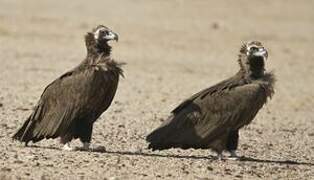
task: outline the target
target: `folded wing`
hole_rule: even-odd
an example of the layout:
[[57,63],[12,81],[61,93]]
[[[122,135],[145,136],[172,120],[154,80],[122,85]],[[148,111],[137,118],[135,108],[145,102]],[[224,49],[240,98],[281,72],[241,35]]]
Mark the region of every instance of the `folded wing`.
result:
[[226,134],[232,129],[238,129],[249,123],[254,118],[258,111],[266,101],[267,98],[263,89],[259,84],[253,84],[239,85],[230,83],[226,81],[210,88],[203,90],[182,103],[173,111],[171,116],[157,129],[148,135],[147,139],[150,143],[149,148],[156,149],[166,149],[174,147],[179,147],[184,149],[189,148],[208,148],[214,145],[210,144],[219,138],[225,137]]

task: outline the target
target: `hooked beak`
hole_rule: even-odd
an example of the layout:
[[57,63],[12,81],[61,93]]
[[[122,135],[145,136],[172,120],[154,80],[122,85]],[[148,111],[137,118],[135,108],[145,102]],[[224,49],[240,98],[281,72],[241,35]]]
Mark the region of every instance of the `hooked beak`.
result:
[[260,50],[255,52],[254,51],[253,56],[258,57],[263,57],[265,61],[268,57],[268,54],[266,50],[267,49],[262,48],[260,49],[258,49]]
[[108,40],[114,40],[118,42],[119,37],[117,36],[119,35],[113,32],[111,30],[108,35],[105,36],[105,39]]

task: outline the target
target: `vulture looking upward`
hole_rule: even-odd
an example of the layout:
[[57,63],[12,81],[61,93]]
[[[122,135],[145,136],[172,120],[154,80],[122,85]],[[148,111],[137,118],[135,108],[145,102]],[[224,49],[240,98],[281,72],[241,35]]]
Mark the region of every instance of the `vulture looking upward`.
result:
[[103,25],[100,25],[85,35],[85,40],[87,51],[87,56],[77,67],[58,78],[46,87],[39,101],[35,107],[33,112],[22,126],[12,138],[24,142],[26,146],[30,141],[35,143],[45,138],[55,138],[60,137],[65,150],[72,150],[68,143],[73,139],[79,138],[83,144],[83,149],[89,149],[92,134],[93,124],[97,119],[110,105],[116,92],[120,75],[124,75],[119,63],[115,62],[110,56],[111,48],[108,44],[109,41],[114,40],[118,41],[118,35]]
[[234,76],[223,81],[196,94],[182,102],[179,106],[174,109],[168,119],[158,128],[148,135],[146,140],[149,142],[149,147],[153,150],[160,150],[172,148],[179,148],[186,149],[191,148],[212,149],[218,153],[218,159],[222,159],[222,152],[225,150],[229,151],[232,159],[237,159],[236,151],[238,144],[239,134],[239,129],[248,124],[253,120],[257,113],[266,102],[268,98],[271,98],[274,92],[273,88],[274,82],[274,74],[265,72],[265,62],[268,56],[267,51],[260,42],[253,41],[245,44],[241,47],[238,62],[239,60],[240,69]]

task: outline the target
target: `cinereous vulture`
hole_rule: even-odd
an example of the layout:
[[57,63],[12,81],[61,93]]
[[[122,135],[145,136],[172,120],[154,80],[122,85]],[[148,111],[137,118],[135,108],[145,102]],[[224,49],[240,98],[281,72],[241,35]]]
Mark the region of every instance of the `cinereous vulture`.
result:
[[158,128],[148,135],[146,139],[149,143],[149,148],[153,150],[162,150],[172,148],[180,148],[185,149],[192,148],[211,149],[218,153],[217,159],[223,159],[222,153],[225,149],[231,153],[231,159],[237,159],[236,148],[237,150],[239,135],[239,129],[249,124],[254,118],[258,112],[267,101],[267,99],[272,97],[274,91],[273,87],[274,83],[274,75],[265,71],[265,62],[268,56],[267,51],[259,41],[253,41],[245,44],[241,47],[238,61],[241,69],[232,77],[227,79],[192,96],[184,101],[174,109],[168,119]]
[[119,80],[119,75],[123,76],[123,72],[119,64],[110,57],[111,51],[111,46],[107,43],[112,40],[118,41],[118,35],[108,28],[101,24],[85,35],[85,40],[87,51],[87,56],[78,66],[62,75],[46,87],[32,113],[12,138],[25,143],[26,146],[30,141],[35,143],[45,138],[47,139],[60,137],[61,142],[64,150],[73,150],[68,143],[73,139],[79,138],[83,145],[83,150],[88,150],[90,146],[93,124],[97,119],[110,105],[115,95]]

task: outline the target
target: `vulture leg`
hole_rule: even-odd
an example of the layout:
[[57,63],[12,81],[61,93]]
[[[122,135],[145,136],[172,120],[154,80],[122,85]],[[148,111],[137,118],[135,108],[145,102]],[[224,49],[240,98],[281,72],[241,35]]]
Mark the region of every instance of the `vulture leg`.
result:
[[220,153],[217,153],[217,158],[216,156],[217,160],[222,161],[223,160],[223,156],[222,152],[218,152]]
[[74,150],[70,145],[70,143],[65,143],[62,149],[62,150],[69,151],[73,151]]
[[61,136],[60,140],[61,144],[62,144],[64,145],[62,149],[62,150],[69,151],[75,150],[70,146],[70,142],[73,138],[72,133],[68,132],[68,133],[62,136]]
[[239,130],[233,130],[235,131],[230,131],[228,137],[227,142],[227,146],[226,146],[228,151],[230,152],[230,156],[229,159],[233,159],[235,160],[239,158],[237,154],[236,155],[237,146],[238,148],[239,134]]
[[62,145],[63,143],[63,147],[62,150],[69,151],[75,150],[70,146],[70,142],[72,139],[72,135],[73,134],[69,133],[65,135],[60,138],[60,141]]
[[217,154],[218,155],[214,158],[220,161],[224,159],[223,152],[226,147],[226,142],[228,141],[228,137],[229,138],[227,133],[223,133],[221,136],[212,142],[211,143],[210,145],[212,148]]
[[92,135],[93,123],[91,122],[85,121],[81,123],[80,124],[77,128],[77,132],[79,132],[79,138],[82,143],[83,144],[81,149],[84,150],[90,150],[90,144]]
[[90,143],[88,142],[83,142],[82,145],[83,143],[82,148],[82,150],[86,150],[84,151],[90,150]]

